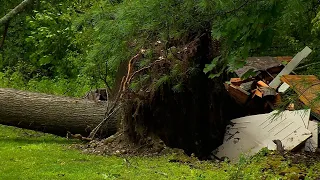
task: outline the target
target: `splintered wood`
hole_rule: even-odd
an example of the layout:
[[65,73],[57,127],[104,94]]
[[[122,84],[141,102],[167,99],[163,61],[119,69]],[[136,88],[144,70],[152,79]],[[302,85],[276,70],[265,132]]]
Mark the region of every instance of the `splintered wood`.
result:
[[320,117],[320,100],[319,96],[320,88],[320,81],[316,76],[312,75],[285,75],[281,77],[281,81],[286,83],[299,95],[299,99],[306,105],[310,107],[312,111],[315,116]]

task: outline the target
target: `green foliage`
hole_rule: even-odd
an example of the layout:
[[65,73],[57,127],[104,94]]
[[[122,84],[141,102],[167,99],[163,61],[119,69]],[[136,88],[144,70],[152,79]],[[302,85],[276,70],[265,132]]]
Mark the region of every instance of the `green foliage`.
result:
[[[245,59],[249,56],[274,56],[289,55],[293,56],[307,45],[313,49],[314,53],[310,59],[317,61],[319,56],[318,45],[319,39],[316,35],[317,28],[316,27],[317,22],[316,13],[320,4],[316,0],[309,1],[305,0],[273,1],[258,0],[260,1],[247,1],[243,2],[225,1],[217,3],[218,13],[219,14],[213,23],[212,34],[213,38],[222,42],[221,56],[220,63],[229,66],[228,71],[232,71],[241,67],[245,64]],[[214,62],[209,67],[213,68],[218,63]],[[214,70],[212,73],[217,74]],[[318,74],[315,70],[313,73]]]
[[[85,92],[92,88],[105,86],[103,80],[93,78],[90,73],[87,73],[90,63],[86,63],[85,58],[89,40],[85,37],[81,37],[83,30],[76,29],[76,21],[71,21],[75,19],[81,19],[76,11],[83,11],[91,7],[92,3],[88,1],[69,1],[52,0],[48,1],[40,1],[39,7],[31,7],[21,14],[17,16],[11,21],[4,47],[0,54],[0,68],[3,72],[1,76],[2,82],[0,82],[1,87],[9,87],[34,91],[75,96],[83,96]],[[11,8],[15,7],[18,3],[11,2],[7,4],[5,13]],[[91,72],[96,70],[90,69]],[[91,33],[88,30],[87,34]]]
[[93,87],[90,80],[86,77],[79,76],[78,78],[73,80],[67,79],[58,78],[54,79],[50,79],[46,77],[31,79],[27,82],[26,82],[22,75],[19,71],[11,72],[7,71],[4,73],[0,73],[0,87],[6,87],[25,90],[36,92],[40,92],[59,95],[71,96],[78,97],[82,97]]
[[[276,55],[293,55],[307,45],[315,51],[306,63],[318,60],[319,54],[319,21],[318,1],[297,0],[279,1],[274,0],[242,1],[223,1],[201,0],[197,1],[153,0],[115,0],[105,1],[51,0],[47,1],[41,0],[39,7],[31,7],[12,20],[4,48],[0,53],[0,67],[5,74],[11,73],[21,74],[21,79],[16,84],[27,85],[29,81],[40,81],[44,78],[54,82],[64,79],[69,82],[78,82],[82,79],[89,86],[102,87],[106,82],[112,85],[120,64],[125,63],[142,48],[147,50],[145,57],[139,64],[140,68],[147,66],[157,58],[156,48],[152,45],[157,41],[163,42],[163,56],[173,62],[171,72],[164,72],[163,76],[168,76],[175,85],[179,85],[183,78],[192,70],[198,70],[191,64],[183,64],[174,58],[180,49],[175,47],[188,42],[197,36],[211,30],[212,38],[218,42],[219,53],[203,70],[211,79],[219,76],[226,71],[232,71],[244,65],[246,57],[251,56]],[[16,6],[20,1],[7,1],[0,8],[0,15],[4,15],[10,9]],[[304,68],[305,72],[318,74],[320,67],[318,66]]]
[[72,29],[71,24],[71,18],[69,10],[62,10],[57,7],[52,6],[50,2],[41,1],[41,6],[44,10],[39,12],[35,10],[33,16],[26,16],[27,27],[30,32],[29,36],[26,39],[26,44],[29,49],[29,56],[28,60],[36,69],[40,70],[40,76],[48,76],[50,77],[60,75],[64,75],[67,77],[73,76],[77,74],[77,69],[74,65],[72,61],[70,62],[68,58],[64,58],[72,51],[76,51],[76,47],[72,42],[75,33]]

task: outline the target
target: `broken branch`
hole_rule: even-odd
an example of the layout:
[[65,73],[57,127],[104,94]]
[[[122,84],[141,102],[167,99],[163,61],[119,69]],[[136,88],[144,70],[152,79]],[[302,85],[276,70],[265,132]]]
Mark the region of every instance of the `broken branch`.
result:
[[306,65],[295,68],[295,70],[300,70],[308,67],[311,66],[315,65],[320,64],[320,62],[313,62],[315,63],[306,64]]
[[132,64],[134,64],[134,61],[142,55],[143,54],[139,53],[137,54],[129,60],[128,67],[127,75],[123,85],[123,87],[121,86],[123,88],[122,90],[124,91],[126,87],[126,85],[127,83],[132,70]]
[[140,69],[136,71],[132,74],[128,80],[127,84],[128,83],[130,83],[133,77],[137,74],[145,70],[150,68],[156,64],[160,62],[161,62],[161,60],[157,60],[150,65],[146,67]]
[[27,6],[33,2],[33,0],[25,0],[22,2],[7,14],[3,17],[0,20],[0,25],[6,24],[9,21],[16,15],[24,10]]
[[246,1],[238,7],[228,11],[225,11],[224,14],[227,14],[235,12],[242,9],[243,8],[251,1],[249,0]]
[[[108,98],[107,110],[105,114],[105,118],[92,130],[88,137],[88,138],[92,139],[94,138],[96,134],[99,130],[110,118],[114,113],[118,111],[121,106],[120,104],[119,106],[118,103],[122,96],[123,92],[121,87],[123,87],[125,77],[123,77],[121,82],[120,86],[116,99],[113,104],[113,105],[109,110],[109,102],[110,100]],[[117,104],[118,106],[117,108]]]

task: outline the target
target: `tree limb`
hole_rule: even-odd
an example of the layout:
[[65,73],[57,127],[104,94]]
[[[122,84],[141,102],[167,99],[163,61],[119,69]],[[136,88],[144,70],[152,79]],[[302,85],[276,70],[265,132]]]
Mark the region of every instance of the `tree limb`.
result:
[[[108,104],[111,102],[108,98],[107,103],[107,108],[104,119],[100,122],[100,124],[95,127],[91,132],[88,137],[89,139],[93,139],[100,128],[110,119],[112,115],[118,111],[121,107],[121,101],[119,104],[119,102],[122,98],[124,93],[126,92],[127,86],[126,86],[129,81],[136,73],[135,72],[132,76],[131,74],[133,67],[132,67],[136,60],[142,57],[143,49],[142,52],[140,52],[133,57],[129,60],[128,65],[127,75],[122,78],[118,93],[112,105]],[[154,64],[157,62],[154,62],[149,68]],[[144,68],[140,70],[141,72]]]
[[126,87],[129,78],[132,71],[132,67],[135,61],[143,55],[140,53],[137,54],[129,60],[128,67],[127,75],[126,75],[123,87],[122,86],[122,91],[126,91],[125,90],[127,86]]
[[24,10],[27,6],[33,2],[33,0],[25,0],[22,2],[7,14],[3,17],[0,20],[0,26],[7,23],[8,22],[16,15]]
[[252,0],[247,0],[244,2],[239,6],[233,9],[226,11],[225,11],[221,13],[218,13],[224,15],[235,12],[242,9],[243,8]]
[[9,22],[11,21],[7,21],[5,24],[3,35],[3,37],[0,43],[0,51],[3,47],[4,43],[7,33],[9,26]]
[[100,124],[95,127],[91,132],[88,137],[89,139],[93,139],[98,131],[111,117],[114,113],[118,111],[121,106],[121,104],[118,104],[118,103],[122,96],[123,92],[121,87],[123,87],[125,77],[123,77],[120,85],[120,89],[119,90],[116,98],[114,102],[113,103],[112,107],[109,110],[110,105],[109,104],[110,100],[108,98],[107,103],[107,110],[105,114],[105,118],[100,122]]
[[159,60],[157,60],[155,61],[151,64],[148,66],[142,68],[134,72],[129,78],[127,83],[129,84],[134,76],[139,73],[145,70],[150,68],[155,65],[163,61]]
[[308,64],[295,68],[295,70],[300,70],[306,68],[310,66],[314,66],[315,65],[320,64],[320,62],[316,62]]

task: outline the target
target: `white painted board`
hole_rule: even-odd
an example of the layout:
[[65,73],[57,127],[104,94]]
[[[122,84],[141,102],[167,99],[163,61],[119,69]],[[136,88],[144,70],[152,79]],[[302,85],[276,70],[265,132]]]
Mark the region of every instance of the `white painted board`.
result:
[[280,76],[281,78],[281,76],[290,74],[298,65],[301,61],[309,55],[312,51],[307,45],[302,51],[296,54],[296,55],[284,68],[276,77],[276,78],[273,79],[269,85],[271,87],[275,89],[281,84]]
[[[228,126],[224,138],[224,142],[217,150],[216,156],[220,158],[227,157],[233,161],[237,161],[241,154],[245,154],[252,155],[256,153],[264,147],[266,147],[271,150],[275,150],[276,146],[273,142],[273,140],[277,139],[281,140],[285,150],[291,150],[298,146],[302,143],[306,141],[313,134],[307,129],[310,115],[310,109],[307,110],[285,111],[278,114],[276,110],[271,113],[244,117],[232,120],[233,125]],[[276,112],[278,115],[274,116]]]

